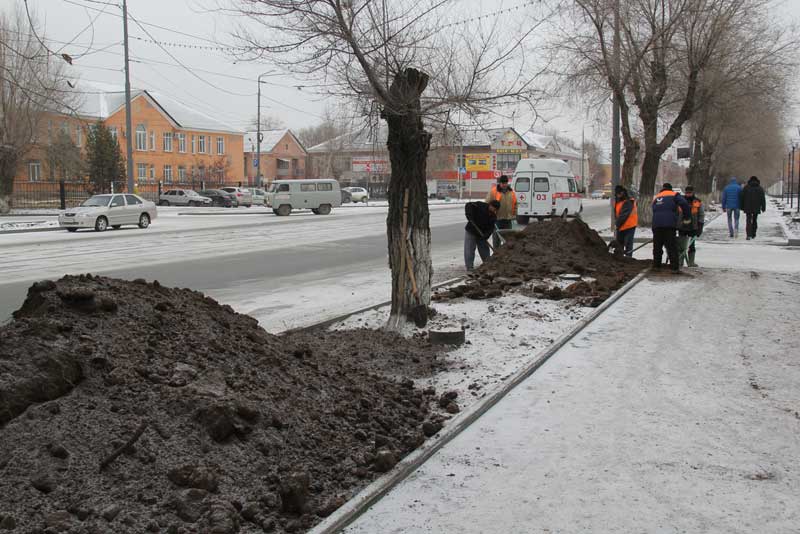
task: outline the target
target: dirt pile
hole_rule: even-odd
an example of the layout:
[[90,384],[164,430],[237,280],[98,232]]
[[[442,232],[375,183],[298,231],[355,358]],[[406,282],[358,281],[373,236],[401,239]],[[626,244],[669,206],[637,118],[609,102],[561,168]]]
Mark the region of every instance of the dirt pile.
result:
[[88,275],[34,284],[13,322],[0,328],[0,528],[18,532],[126,533],[159,532],[180,533],[289,532],[304,531],[343,504],[347,498],[422,443],[433,427],[441,428],[441,418],[430,412],[439,400],[434,390],[419,391],[406,376],[425,376],[441,366],[439,354],[425,342],[372,331],[298,333],[288,337],[269,336],[252,319],[197,293],[139,281],[127,282]]
[[[451,288],[435,296],[436,301],[462,297],[477,299],[498,297],[506,291],[518,289],[541,298],[557,299],[578,298],[585,304],[597,306],[613,292],[648,266],[649,262],[614,256],[608,252],[606,242],[583,221],[555,219],[547,222],[530,224],[523,231],[507,235],[507,242],[497,250],[495,255],[470,275],[470,280],[465,284]],[[576,276],[577,281],[566,287],[534,282],[560,278],[571,274],[593,279],[587,282]]]

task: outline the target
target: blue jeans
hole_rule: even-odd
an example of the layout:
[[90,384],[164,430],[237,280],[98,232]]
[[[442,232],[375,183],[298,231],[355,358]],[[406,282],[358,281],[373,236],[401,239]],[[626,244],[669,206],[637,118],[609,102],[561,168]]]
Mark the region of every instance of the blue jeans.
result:
[[477,248],[481,258],[484,263],[490,256],[490,251],[487,240],[483,240],[478,238],[468,231],[465,231],[464,246],[464,257],[466,269],[469,271],[474,268],[475,250]]
[[727,218],[728,224],[729,234],[732,238],[734,236],[736,231],[738,233],[740,215],[740,211],[737,207],[737,209],[727,209]]
[[636,229],[636,227],[621,231],[618,231],[618,241],[623,245],[624,251],[624,255],[628,257],[632,257],[634,245],[634,240]]

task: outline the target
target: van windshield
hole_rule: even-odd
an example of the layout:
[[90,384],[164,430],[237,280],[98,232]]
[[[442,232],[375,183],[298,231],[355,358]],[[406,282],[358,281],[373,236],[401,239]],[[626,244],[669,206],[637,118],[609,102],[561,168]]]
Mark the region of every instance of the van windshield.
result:
[[534,178],[534,192],[549,192],[549,178]]
[[514,188],[516,192],[530,192],[530,178],[526,177],[519,177],[516,181]]

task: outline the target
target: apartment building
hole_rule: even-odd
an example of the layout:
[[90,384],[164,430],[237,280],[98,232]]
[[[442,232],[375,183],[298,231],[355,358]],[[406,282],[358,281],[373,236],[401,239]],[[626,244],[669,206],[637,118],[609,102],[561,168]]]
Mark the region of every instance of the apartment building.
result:
[[50,115],[45,122],[47,130],[40,135],[35,146],[15,180],[25,182],[49,181],[58,179],[80,180],[84,177],[60,176],[47,159],[47,146],[54,138],[54,132],[59,129],[67,133],[78,147],[84,147],[87,128],[99,120],[103,121],[119,141],[122,154],[126,154],[128,141],[132,143],[135,181],[139,189],[152,189],[160,180],[165,184],[188,184],[204,180],[219,183],[235,183],[244,179],[243,146],[243,134],[220,121],[156,91],[133,90],[131,101],[132,131],[131,139],[126,138],[125,95],[121,90],[87,91],[78,107],[77,116]]

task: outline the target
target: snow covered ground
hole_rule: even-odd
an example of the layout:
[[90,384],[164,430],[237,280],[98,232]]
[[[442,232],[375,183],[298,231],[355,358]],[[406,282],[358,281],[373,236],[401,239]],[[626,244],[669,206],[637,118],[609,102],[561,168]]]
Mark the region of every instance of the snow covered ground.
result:
[[40,231],[46,229],[54,229],[59,227],[58,220],[53,217],[49,218],[19,217],[17,218],[0,218],[0,232],[21,232]]
[[796,532],[800,521],[800,475],[794,465],[800,454],[800,367],[797,361],[796,330],[800,320],[800,251],[786,247],[773,215],[762,222],[761,238],[753,242],[728,239],[724,219],[713,221],[697,251],[705,266],[681,277],[654,275],[642,282],[552,357],[547,363],[345,530],[349,533],[640,532]]

